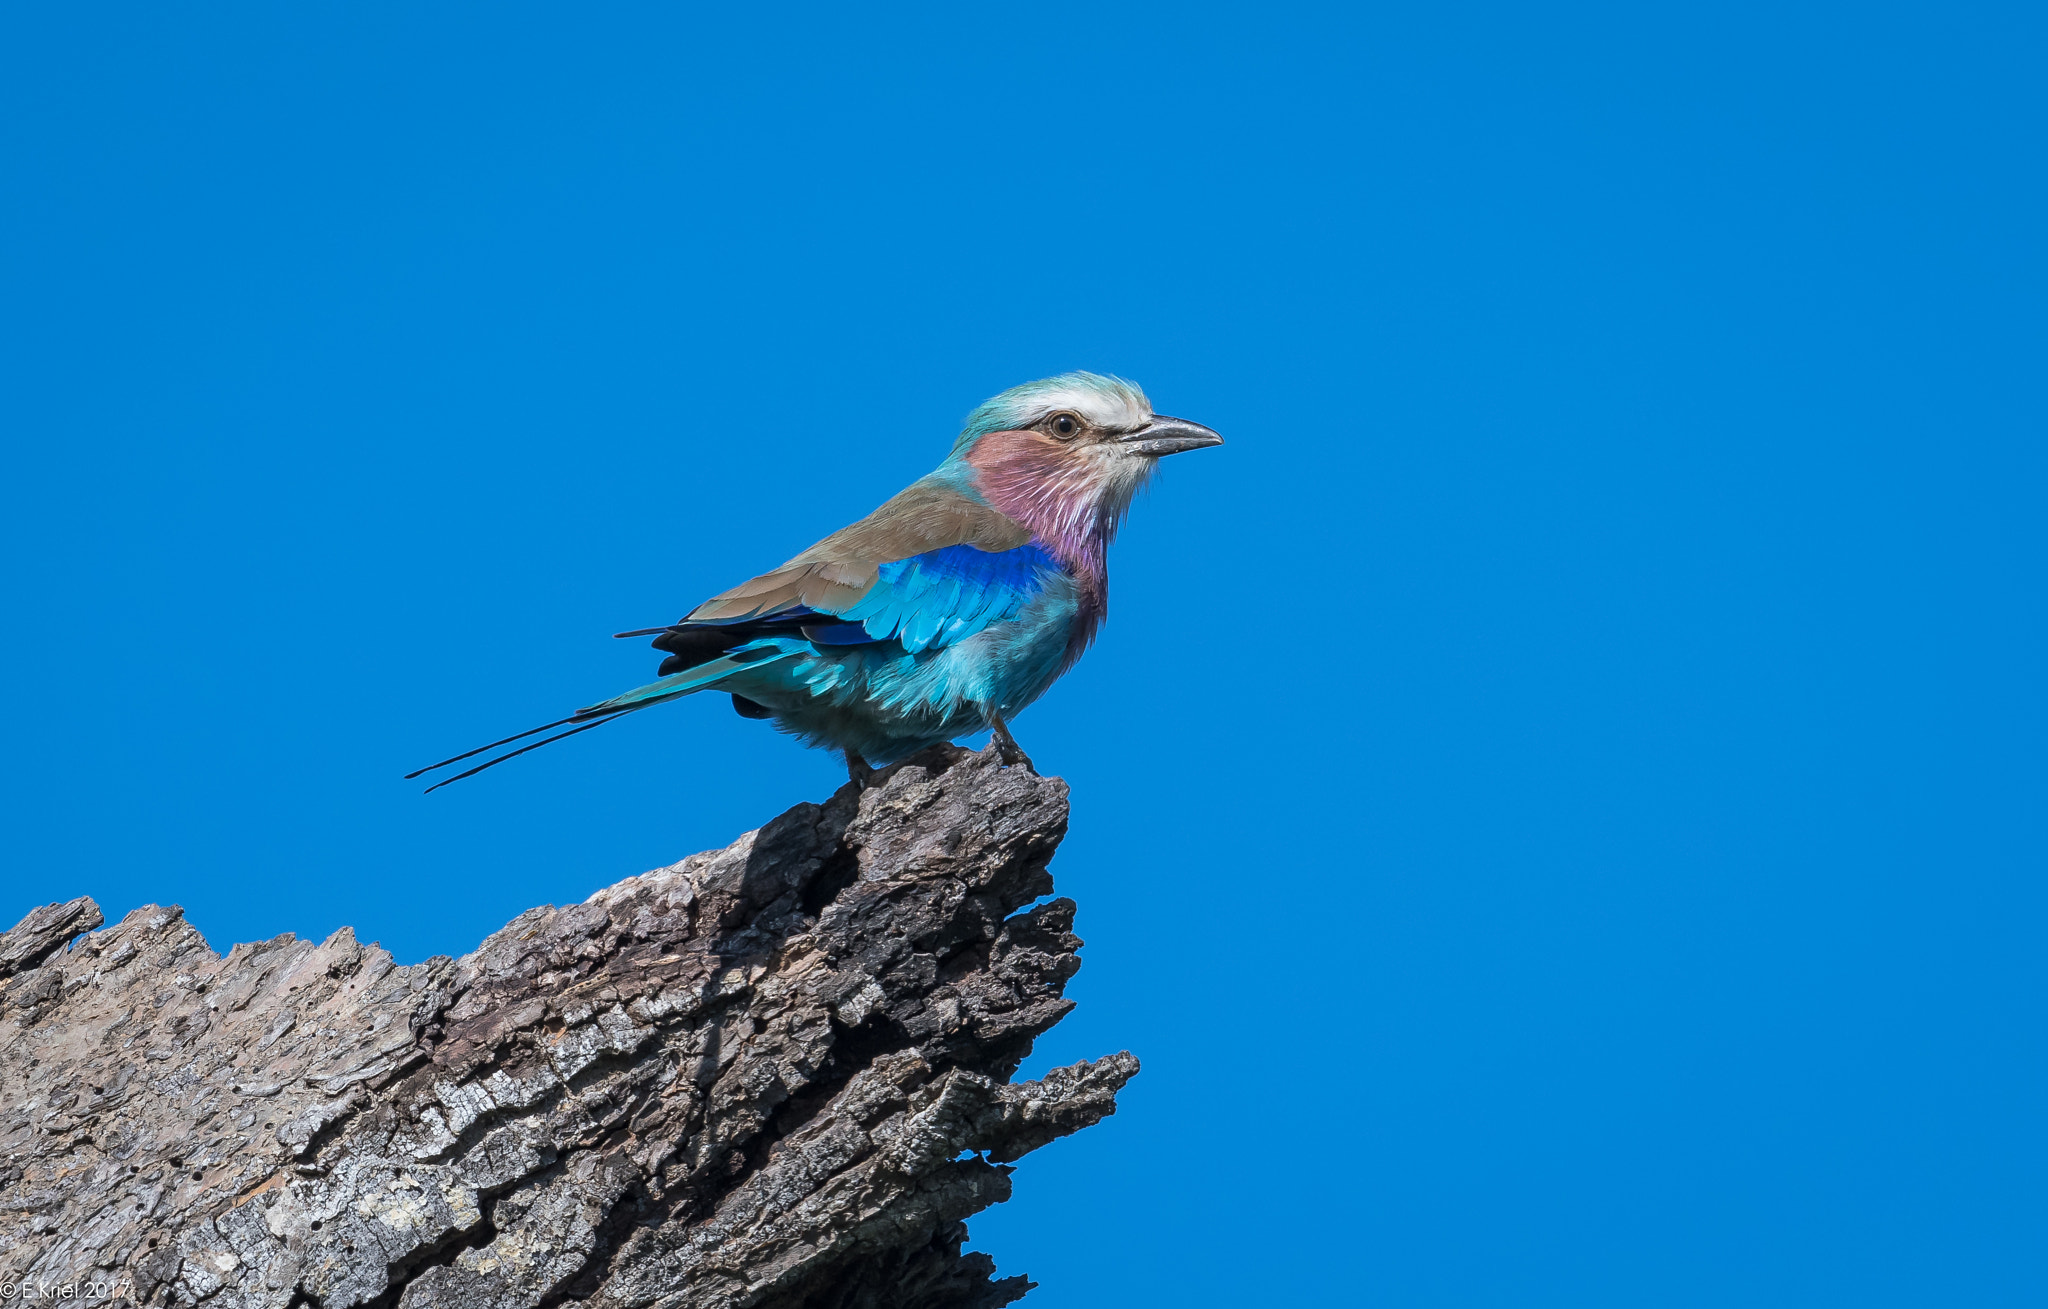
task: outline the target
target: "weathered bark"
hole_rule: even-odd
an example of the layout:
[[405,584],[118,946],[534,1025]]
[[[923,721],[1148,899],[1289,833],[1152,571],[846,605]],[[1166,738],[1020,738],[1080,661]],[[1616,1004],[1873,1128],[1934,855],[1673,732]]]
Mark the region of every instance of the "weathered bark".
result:
[[401,967],[344,929],[318,946],[286,936],[215,955],[175,909],[145,908],[63,947],[103,920],[89,899],[38,909],[0,941],[0,1276],[144,1303],[324,1309],[753,1306],[775,1309],[984,1309],[1013,1302],[1032,1285],[961,1249],[964,1217],[1009,1196],[1008,1161],[1114,1111],[1114,1094],[1138,1069],[1127,1052],[1008,1085],[1035,1038],[1071,1008],[1061,991],[1078,966],[1071,901],[1053,900],[1046,866],[1066,828],[1066,786],[981,754],[942,746],[820,804],[802,804],[729,846],[614,885],[579,905],[526,912],[465,957]]

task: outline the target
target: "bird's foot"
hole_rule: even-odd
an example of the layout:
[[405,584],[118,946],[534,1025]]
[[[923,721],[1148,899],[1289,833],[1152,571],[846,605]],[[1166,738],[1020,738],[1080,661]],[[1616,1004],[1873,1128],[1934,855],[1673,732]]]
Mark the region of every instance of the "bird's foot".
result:
[[856,750],[848,749],[843,752],[850,779],[860,789],[866,789],[872,778],[874,770]]
[[1036,768],[1029,757],[1018,744],[1010,732],[1002,716],[992,711],[988,716],[992,731],[992,743],[996,746],[999,756],[1006,765],[1023,767],[1035,774]]

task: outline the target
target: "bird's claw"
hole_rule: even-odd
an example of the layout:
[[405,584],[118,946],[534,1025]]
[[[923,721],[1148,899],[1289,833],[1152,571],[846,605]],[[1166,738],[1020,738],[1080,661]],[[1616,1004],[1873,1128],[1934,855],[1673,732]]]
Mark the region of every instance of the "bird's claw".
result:
[[1010,766],[1021,766],[1034,774],[1037,770],[1030,758],[1017,743],[999,714],[990,714],[992,742],[1003,763]]
[[850,779],[859,789],[865,790],[870,785],[874,770],[859,753],[851,749],[846,749],[844,755]]
[[1008,766],[1021,766],[1032,773],[1036,773],[1035,765],[1027,754],[1013,742],[1006,744],[998,742],[998,756]]

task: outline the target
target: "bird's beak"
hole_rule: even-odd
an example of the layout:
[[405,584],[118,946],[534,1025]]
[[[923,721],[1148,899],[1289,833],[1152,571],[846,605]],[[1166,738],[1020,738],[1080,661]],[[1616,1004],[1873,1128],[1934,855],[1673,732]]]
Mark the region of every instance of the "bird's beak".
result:
[[1146,426],[1119,438],[1119,445],[1130,452],[1155,458],[1186,451],[1223,444],[1223,438],[1211,429],[1195,423],[1172,417],[1155,415]]

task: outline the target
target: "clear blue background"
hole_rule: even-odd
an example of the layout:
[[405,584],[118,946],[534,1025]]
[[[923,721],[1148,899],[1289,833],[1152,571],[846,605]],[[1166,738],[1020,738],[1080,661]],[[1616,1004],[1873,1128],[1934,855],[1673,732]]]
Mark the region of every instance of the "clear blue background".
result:
[[1338,8],[1050,5],[947,9],[436,6],[49,6],[0,19],[0,361],[4,919],[84,891],[111,913],[175,900],[216,944],[351,925],[408,959],[464,950],[505,919],[717,843],[837,784],[839,768],[707,698],[626,721],[423,800],[402,771],[645,680],[650,652],[612,640],[781,560],[935,464],[970,406],[1011,383],[1078,366],[1126,374],[1231,444],[1171,462],[1114,553],[1115,613],[1095,653],[1017,728],[1041,765],[1075,785],[1074,829],[1055,870],[1088,942],[1075,1015],[1042,1043],[1034,1068],[1129,1046],[1146,1062],[1115,1120],[1026,1161],[1014,1203],[973,1222],[976,1244],[1044,1283],[1032,1305],[1714,1306],[2037,1305],[2048,1300],[2044,922],[2044,55],[2039,8],[1934,4]]

